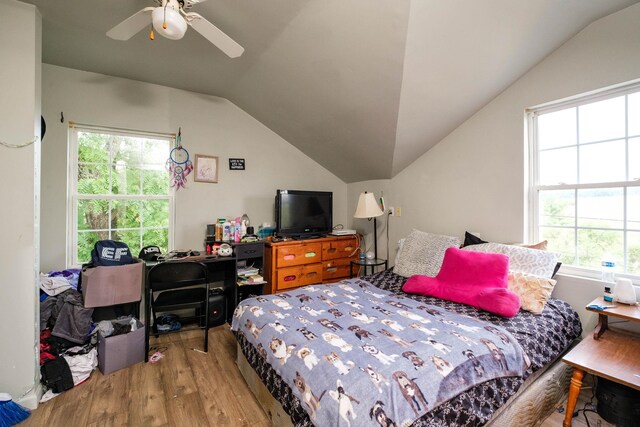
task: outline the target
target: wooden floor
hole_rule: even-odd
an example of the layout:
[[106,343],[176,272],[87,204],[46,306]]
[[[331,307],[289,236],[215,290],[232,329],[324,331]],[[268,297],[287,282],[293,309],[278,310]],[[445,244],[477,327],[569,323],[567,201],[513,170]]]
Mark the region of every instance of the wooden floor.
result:
[[49,426],[56,427],[89,426],[93,427],[122,426],[241,426],[266,427],[270,425],[269,420],[247,387],[235,364],[236,354],[236,342],[227,325],[210,329],[208,355],[191,349],[203,349],[203,336],[201,330],[195,330],[161,336],[158,340],[152,338],[151,345],[166,346],[165,357],[156,363],[141,363],[105,376],[97,369],[87,381],[43,404],[24,422],[19,426]]
[[[161,336],[158,340],[152,337],[152,345],[167,347],[165,357],[156,363],[141,363],[105,376],[97,369],[86,382],[39,406],[21,426],[42,426],[63,427],[86,426],[92,427],[125,426],[234,426],[266,427],[270,425],[269,420],[247,387],[236,366],[236,341],[226,324],[210,330],[209,353],[205,354],[192,349],[202,349],[203,344],[202,331],[195,330]],[[564,414],[557,411],[542,423],[542,427],[554,427],[562,425]],[[594,413],[586,412],[591,427],[614,427]],[[576,408],[581,410],[591,397],[591,389],[584,389]],[[581,413],[573,422],[573,426],[587,426]]]

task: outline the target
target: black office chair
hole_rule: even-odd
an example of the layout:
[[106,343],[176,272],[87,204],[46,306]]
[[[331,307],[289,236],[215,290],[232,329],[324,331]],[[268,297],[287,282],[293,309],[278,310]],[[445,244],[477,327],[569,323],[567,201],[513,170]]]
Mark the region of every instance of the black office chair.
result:
[[[163,262],[152,267],[147,276],[145,312],[145,330],[146,346],[145,361],[148,361],[149,354],[150,326],[150,313],[153,312],[155,335],[158,336],[157,321],[157,312],[163,312],[186,309],[196,309],[200,319],[204,318],[204,322],[199,324],[204,328],[204,351],[208,352],[209,306],[209,290],[208,269],[204,264],[194,261],[182,261],[178,262]],[[154,299],[154,292],[158,294]]]

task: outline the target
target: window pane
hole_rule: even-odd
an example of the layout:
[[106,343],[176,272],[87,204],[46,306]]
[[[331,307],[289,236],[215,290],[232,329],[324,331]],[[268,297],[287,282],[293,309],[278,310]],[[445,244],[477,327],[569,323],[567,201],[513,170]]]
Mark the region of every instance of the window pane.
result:
[[628,187],[627,190],[627,229],[636,230],[640,230],[640,187]]
[[595,183],[625,181],[626,177],[625,163],[626,159],[625,144],[625,140],[618,140],[614,141],[580,146],[580,183]]
[[578,265],[595,269],[600,270],[603,256],[606,254],[610,255],[616,263],[615,271],[623,272],[623,231],[597,230],[592,230],[578,229]]
[[168,222],[169,214],[169,200],[148,200],[143,203],[143,219],[142,224],[145,228],[152,227],[165,227]]
[[539,239],[548,241],[548,251],[557,252],[561,254],[560,260],[558,260],[564,264],[571,265],[576,265],[575,254],[576,245],[575,242],[575,234],[574,229],[557,228],[545,227],[541,227],[539,231]]
[[537,118],[538,148],[541,149],[552,148],[577,144],[577,139],[576,132],[577,128],[576,119],[576,108],[572,108],[541,115]]
[[627,235],[628,243],[627,241],[628,251],[628,259],[627,274],[640,274],[640,232],[628,232]]
[[629,127],[628,132],[629,136],[640,136],[640,92],[636,92],[636,93],[628,95],[628,125]]
[[629,180],[640,180],[640,138],[634,138],[629,140]]
[[621,138],[625,138],[625,96],[622,96],[585,105],[578,107],[579,135],[579,142],[583,143],[613,139]]
[[594,189],[578,190],[578,227],[623,228],[624,222],[624,202],[623,189],[619,188],[606,189]]
[[141,231],[138,229],[134,230],[113,230],[112,235],[112,239],[124,242],[129,246],[130,252],[133,256],[137,256],[139,253],[141,248],[140,243]]
[[79,164],[78,167],[77,188],[78,194],[90,194],[94,195],[101,194],[110,194],[109,177],[109,166],[105,164]]
[[159,229],[145,230],[143,234],[143,246],[154,245],[160,247],[163,253],[168,253],[168,229],[164,228],[163,229]]
[[113,163],[123,163],[129,166],[139,166],[142,161],[142,141],[140,138],[124,137],[118,137],[112,145],[113,154],[112,155]]
[[552,190],[550,191],[541,191],[539,195],[539,211],[540,225],[545,226],[554,225],[571,226],[575,225],[575,190]]
[[143,189],[142,187],[143,194],[150,195],[165,195],[169,194],[169,184],[170,178],[168,173],[164,168],[164,166],[159,166],[152,169],[147,168],[142,171]]
[[79,263],[85,263],[91,261],[91,252],[93,248],[95,243],[99,240],[104,240],[109,239],[109,231],[104,231],[98,232],[92,231],[90,232],[79,232],[77,236],[77,244],[76,251],[77,249],[76,258]]
[[109,202],[106,200],[78,200],[77,217],[77,226],[78,230],[108,230],[108,223]]
[[78,162],[105,163],[110,163],[109,155],[111,138],[107,135],[97,133],[83,132],[79,132],[77,137],[78,141]]
[[571,148],[557,149],[539,152],[539,183],[542,185],[551,185],[563,183],[576,183],[577,179],[577,149],[574,147]]
[[122,194],[135,195],[140,194],[141,188],[140,189],[141,169],[137,167],[125,167],[120,164],[116,164],[113,174],[113,194]]
[[160,165],[164,166],[168,158],[170,150],[171,142],[167,140],[158,140],[148,139],[143,143],[144,163],[147,164]]
[[133,200],[135,201],[127,200],[112,200],[111,221],[111,226],[113,229],[132,228],[138,228],[141,226],[140,215],[141,201]]

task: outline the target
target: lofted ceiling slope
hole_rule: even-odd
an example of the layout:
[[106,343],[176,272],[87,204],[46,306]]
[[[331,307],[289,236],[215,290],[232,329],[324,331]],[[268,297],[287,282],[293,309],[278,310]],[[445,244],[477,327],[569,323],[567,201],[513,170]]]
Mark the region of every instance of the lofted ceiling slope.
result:
[[144,30],[126,42],[111,40],[105,34],[110,28],[144,7],[155,5],[152,0],[26,0],[40,9],[43,17],[43,61],[47,63],[225,97],[346,182],[391,178],[414,161],[554,50],[593,21],[631,5],[639,0],[398,0],[388,1],[356,0],[210,0],[194,6],[192,10],[204,16],[246,48],[242,56],[232,60],[192,30],[180,41],[171,41],[158,36],[152,43]]

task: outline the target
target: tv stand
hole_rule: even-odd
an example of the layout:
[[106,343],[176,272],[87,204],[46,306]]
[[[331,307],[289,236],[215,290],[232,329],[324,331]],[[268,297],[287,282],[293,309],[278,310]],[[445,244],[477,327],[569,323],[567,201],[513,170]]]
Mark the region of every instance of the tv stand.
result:
[[350,277],[350,263],[359,257],[358,236],[352,235],[350,236],[332,236],[309,238],[305,236],[302,240],[267,241],[265,249],[264,278],[268,283],[265,287],[265,293],[274,293],[286,291],[312,284],[335,282]]

